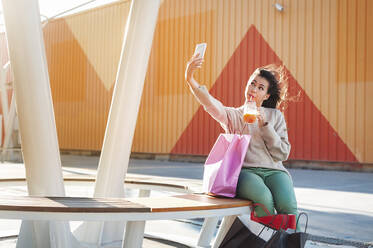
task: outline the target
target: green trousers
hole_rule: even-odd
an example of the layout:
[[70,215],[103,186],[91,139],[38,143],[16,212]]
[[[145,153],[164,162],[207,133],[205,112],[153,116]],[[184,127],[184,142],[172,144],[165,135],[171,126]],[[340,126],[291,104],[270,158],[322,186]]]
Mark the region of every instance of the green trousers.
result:
[[[236,193],[236,197],[251,200],[255,203],[260,203],[266,206],[271,214],[279,213],[286,214],[295,214],[298,218],[297,204],[292,181],[289,175],[283,171],[265,168],[243,168],[240,173]],[[259,207],[255,207],[256,214],[261,217],[267,215],[266,212]]]

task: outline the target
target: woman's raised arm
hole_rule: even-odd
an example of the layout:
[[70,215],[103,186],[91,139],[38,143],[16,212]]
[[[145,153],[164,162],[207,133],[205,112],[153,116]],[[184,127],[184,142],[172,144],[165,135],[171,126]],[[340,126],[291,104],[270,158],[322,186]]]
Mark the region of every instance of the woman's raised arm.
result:
[[202,67],[203,62],[204,62],[203,58],[199,58],[199,54],[195,54],[188,62],[186,68],[185,74],[185,78],[193,94],[196,98],[203,106],[206,111],[216,120],[221,123],[227,126],[228,122],[227,115],[224,107],[222,103],[209,94],[209,93],[205,86],[201,86],[194,78],[193,76],[196,70]]

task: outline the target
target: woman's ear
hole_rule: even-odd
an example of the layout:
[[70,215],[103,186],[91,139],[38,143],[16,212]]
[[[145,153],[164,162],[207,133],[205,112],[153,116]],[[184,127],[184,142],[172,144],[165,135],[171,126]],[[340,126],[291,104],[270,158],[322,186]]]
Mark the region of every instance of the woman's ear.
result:
[[268,99],[270,96],[270,94],[266,94],[266,97],[265,95],[264,100],[268,100]]

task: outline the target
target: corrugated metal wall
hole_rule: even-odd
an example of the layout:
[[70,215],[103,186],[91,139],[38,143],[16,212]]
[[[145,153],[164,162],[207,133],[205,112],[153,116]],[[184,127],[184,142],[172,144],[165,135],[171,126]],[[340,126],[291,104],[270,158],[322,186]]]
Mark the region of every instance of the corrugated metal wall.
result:
[[[205,84],[212,94],[228,106],[240,106],[243,102],[243,90],[250,75],[256,67],[275,62],[283,63],[288,71],[291,91],[295,94],[301,92],[301,100],[290,104],[286,114],[292,148],[291,159],[362,162],[373,164],[373,128],[373,112],[369,108],[373,103],[373,41],[373,32],[369,24],[373,24],[373,2],[368,0],[316,0],[312,1],[302,0],[264,1],[248,0],[166,0],[161,4],[133,145],[132,152],[172,154],[207,154],[221,129],[201,108],[191,94],[184,80],[185,64],[194,51],[195,43],[208,42],[204,66],[197,76],[198,81]],[[124,27],[128,13],[129,1],[122,1],[105,7],[60,19],[49,24],[45,31],[45,38],[59,138],[61,149],[94,150],[101,149],[122,40]],[[284,5],[284,12],[277,11],[274,6],[275,1]]]
[[371,57],[364,55],[372,52],[372,31],[368,30],[372,11],[372,4],[365,0],[351,1],[302,1],[279,1],[284,7],[284,12],[278,12],[274,7],[274,1],[164,1],[160,14],[153,49],[154,62],[150,64],[133,150],[138,152],[169,153],[184,154],[207,154],[221,128],[205,114],[190,94],[183,80],[184,67],[196,43],[203,41],[209,43],[204,68],[198,76],[199,81],[206,84],[212,93],[226,105],[239,106],[243,101],[242,91],[249,76],[256,67],[273,62],[283,62],[290,74],[290,84],[293,93],[302,92],[302,100],[291,104],[286,112],[289,128],[289,133],[293,146],[291,159],[373,162],[373,156],[369,154],[373,133],[368,127],[373,124],[372,114],[367,107],[373,102],[368,96],[372,93],[370,72],[368,68],[372,65]]
[[44,35],[51,85],[60,149],[87,150],[101,150],[112,93],[113,86],[115,82],[116,73],[120,55],[125,21],[129,11],[130,2],[126,1],[118,4],[113,4],[103,7],[50,22],[44,29]]

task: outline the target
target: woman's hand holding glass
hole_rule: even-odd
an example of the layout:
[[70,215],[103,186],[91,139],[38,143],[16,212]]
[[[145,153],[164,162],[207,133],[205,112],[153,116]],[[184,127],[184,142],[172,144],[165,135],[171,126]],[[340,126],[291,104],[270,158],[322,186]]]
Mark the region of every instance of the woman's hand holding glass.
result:
[[258,122],[258,127],[262,127],[266,125],[265,119],[263,114],[261,112],[257,107],[255,102],[254,101],[250,101],[245,104],[244,109],[243,119],[246,123],[250,124],[255,123],[256,119]]
[[257,118],[258,113],[259,113],[257,109],[256,103],[253,101],[249,101],[245,103],[244,110],[243,119],[245,122],[250,124],[255,122]]

